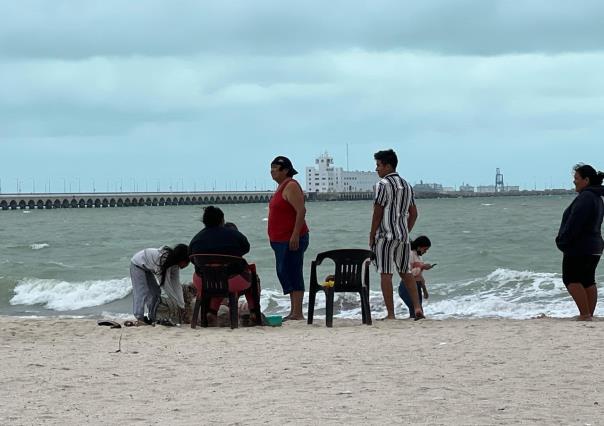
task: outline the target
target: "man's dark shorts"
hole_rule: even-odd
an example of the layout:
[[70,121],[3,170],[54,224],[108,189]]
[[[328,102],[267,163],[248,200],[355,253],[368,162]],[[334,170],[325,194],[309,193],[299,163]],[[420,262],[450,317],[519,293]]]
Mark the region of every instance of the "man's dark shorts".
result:
[[563,281],[566,286],[572,283],[580,283],[585,289],[596,284],[595,275],[596,268],[601,257],[596,255],[572,256],[564,255],[562,267],[563,275]]
[[276,269],[279,280],[285,294],[289,294],[293,291],[305,291],[304,285],[303,270],[304,253],[308,247],[309,243],[309,235],[308,233],[300,237],[298,250],[294,251],[289,250],[289,242],[271,242],[271,246],[274,250],[276,262]]

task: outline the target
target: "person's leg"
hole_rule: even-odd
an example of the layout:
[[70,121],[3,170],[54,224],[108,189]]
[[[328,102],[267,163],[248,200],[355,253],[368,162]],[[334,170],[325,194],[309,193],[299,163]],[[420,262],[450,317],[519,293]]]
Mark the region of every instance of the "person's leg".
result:
[[395,319],[394,304],[393,296],[392,275],[393,274],[383,273],[380,275],[381,283],[381,288],[385,306],[387,311],[387,315],[385,319]]
[[291,312],[288,319],[293,320],[304,320],[303,310],[304,284],[303,270],[304,254],[309,244],[309,235],[307,234],[300,238],[300,242],[298,250],[294,251],[288,250],[285,261],[286,266],[285,267],[293,290],[290,295],[291,307]]
[[156,318],[156,314],[159,303],[161,299],[161,289],[154,275],[150,272],[146,272],[148,292],[147,301],[147,307],[149,311],[149,319],[151,323],[155,322]]
[[392,277],[394,270],[396,269],[394,261],[394,241],[378,238],[373,248],[375,256],[375,261],[378,271],[380,274],[380,284],[385,307],[387,311],[387,316],[383,319],[395,319],[393,294]]
[[201,297],[202,291],[202,280],[200,276],[196,273],[194,271],[192,278],[193,285],[195,286],[196,292],[196,297]]
[[593,317],[597,303],[598,296],[595,276],[597,267],[600,260],[600,256],[594,256],[589,256],[586,260],[587,266],[585,270],[586,274],[585,278],[583,281],[588,301],[589,309],[591,316]]
[[410,263],[411,255],[409,242],[400,242],[397,248],[395,260],[396,260],[399,273],[408,291],[414,307],[414,316],[416,320],[424,318],[423,310],[421,304],[417,284],[415,278],[411,272]]
[[408,309],[410,318],[415,318],[415,313],[413,304],[406,287],[405,283],[401,280],[400,284],[399,282],[398,293],[399,295]]
[[586,295],[587,297],[590,315],[593,317],[597,303],[598,295],[597,291],[597,287],[595,284],[586,288],[585,289]]
[[596,282],[594,276],[589,277],[590,274],[588,270],[590,265],[590,257],[582,256],[570,256],[566,254],[563,257],[562,269],[563,271],[563,281],[566,286],[567,290],[573,299],[579,311],[579,315],[577,319],[582,321],[591,320],[592,314],[591,315],[590,304],[588,294],[583,284]]
[[293,307],[294,303],[291,284],[286,269],[286,259],[288,250],[288,243],[278,242],[272,242],[270,243],[275,255],[276,271],[280,284],[283,290],[284,295],[289,295],[290,299],[290,313],[283,318],[287,320],[293,315]]
[[292,294],[292,300],[291,298],[292,304],[291,315],[289,319],[294,320],[305,320],[303,312],[303,303],[304,291],[295,290],[297,291],[292,291],[291,296]]
[[277,242],[272,242],[270,243],[275,255],[275,267],[277,276],[280,283],[282,287],[284,294],[289,294],[291,290],[289,286],[287,274],[285,272],[285,264],[284,262],[287,250],[287,243]]
[[411,273],[401,273],[400,276],[405,285],[405,286],[410,297],[414,312],[414,318],[420,319],[424,317],[420,302],[419,301],[419,296],[415,279]]
[[289,250],[288,243],[278,242],[271,242],[271,246],[275,254],[276,268],[276,272],[284,294],[290,297],[290,313],[283,318],[287,320],[293,317],[294,301],[293,289],[289,274],[288,275],[287,266],[288,254]]
[[578,320],[586,321],[591,319],[591,315],[589,302],[586,290],[581,283],[571,283],[567,285],[567,289],[569,293],[572,297],[576,305],[579,310],[579,315]]
[[422,287],[422,283],[418,281],[416,281],[417,290],[418,294],[418,299],[420,307],[422,307],[422,311],[423,309],[423,300]]
[[130,266],[130,273],[132,285],[133,305],[133,315],[138,320],[144,320],[144,315],[145,303],[147,296],[147,288],[145,271],[137,267],[133,263]]
[[251,292],[251,282],[243,275],[237,275],[229,279],[229,291],[237,294],[238,299],[242,295],[244,295],[248,303],[249,309],[253,309],[255,306]]

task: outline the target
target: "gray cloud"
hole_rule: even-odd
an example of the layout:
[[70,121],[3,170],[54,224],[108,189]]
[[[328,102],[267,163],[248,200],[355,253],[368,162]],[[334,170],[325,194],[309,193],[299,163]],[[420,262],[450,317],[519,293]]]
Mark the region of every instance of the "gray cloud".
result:
[[[601,159],[601,136],[604,132],[604,53],[601,49],[603,12],[599,1],[550,2],[528,1],[328,2],[114,2],[3,2],[0,6],[0,147],[3,160],[2,179],[11,183],[26,173],[33,179],[76,176],[87,182],[122,179],[185,179],[189,183],[216,180],[223,189],[229,180],[252,181],[270,188],[266,162],[277,154],[289,155],[299,169],[313,163],[314,156],[328,149],[344,165],[345,146],[350,145],[350,168],[371,169],[373,151],[391,146],[401,153],[404,172],[411,179],[436,180],[446,184],[489,183],[494,167],[503,167],[508,184],[532,185],[535,176],[552,176],[554,185],[567,185],[570,164]],[[225,171],[225,164],[237,172],[235,177]]]
[[0,57],[84,58],[98,56],[172,56],[204,54],[300,55],[315,51],[353,49],[373,51],[402,50],[422,50],[445,54],[491,55],[534,52],[548,53],[593,51],[602,49],[604,13],[604,3],[598,0],[557,1],[537,0],[514,1],[508,0],[435,0],[418,2],[393,0],[357,1],[246,1],[163,1],[125,2],[117,0],[80,2],[69,0],[48,2],[43,0],[3,3],[0,7]]

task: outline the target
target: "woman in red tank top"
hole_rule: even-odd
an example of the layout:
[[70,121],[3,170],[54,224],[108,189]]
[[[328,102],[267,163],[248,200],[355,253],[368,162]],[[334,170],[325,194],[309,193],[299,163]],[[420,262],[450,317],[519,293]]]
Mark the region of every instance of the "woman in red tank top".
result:
[[309,242],[309,230],[305,222],[305,216],[304,195],[299,183],[292,178],[297,172],[288,158],[281,156],[274,158],[271,164],[271,176],[279,185],[269,204],[268,233],[271,246],[275,253],[277,274],[285,295],[289,293],[291,302],[290,313],[285,319],[296,320],[303,320],[302,304],[304,292],[303,265],[303,257]]

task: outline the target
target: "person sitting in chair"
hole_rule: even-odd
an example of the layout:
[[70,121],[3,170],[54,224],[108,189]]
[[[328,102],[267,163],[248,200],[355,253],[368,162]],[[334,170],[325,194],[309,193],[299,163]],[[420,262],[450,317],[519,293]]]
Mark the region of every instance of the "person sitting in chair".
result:
[[[210,254],[227,255],[241,257],[249,252],[250,245],[245,235],[238,231],[237,227],[231,223],[225,224],[224,219],[224,214],[220,208],[213,206],[209,206],[204,209],[202,221],[205,227],[192,239],[189,246],[190,255],[201,254]],[[248,303],[250,313],[255,307],[255,303],[252,296],[251,287],[251,270],[247,269],[240,274],[229,279],[229,290],[238,294],[244,294]],[[219,297],[214,297],[210,303],[209,314],[213,323],[215,322],[216,316],[223,299]],[[195,272],[193,275],[193,282],[200,295],[202,282],[200,277]]]

